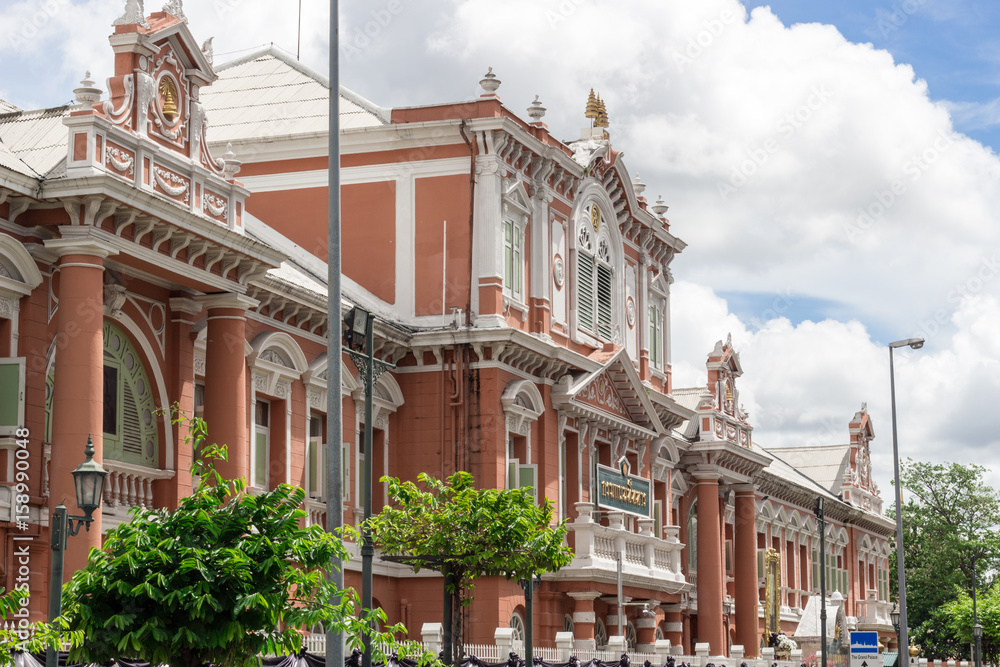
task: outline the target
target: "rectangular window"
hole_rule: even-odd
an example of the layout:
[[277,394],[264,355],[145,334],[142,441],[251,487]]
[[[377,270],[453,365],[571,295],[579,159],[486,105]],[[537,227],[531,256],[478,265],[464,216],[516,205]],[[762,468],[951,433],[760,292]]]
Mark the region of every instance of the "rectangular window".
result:
[[258,400],[255,404],[255,425],[254,429],[255,435],[253,445],[252,462],[252,473],[251,486],[265,487],[267,483],[268,453],[269,445],[269,402]]
[[649,321],[650,325],[649,338],[649,353],[650,363],[656,368],[662,368],[662,354],[663,342],[662,338],[663,332],[663,319],[661,311],[657,305],[651,305],[649,308]]
[[0,436],[14,435],[17,428],[24,426],[25,361],[22,357],[0,359]]
[[518,224],[511,220],[504,220],[504,290],[506,294],[519,301],[523,300],[522,280],[523,268],[522,230]]
[[317,498],[325,498],[325,465],[322,418],[318,416],[311,416],[309,423],[308,460],[307,492],[310,497]]
[[118,434],[118,369],[116,365],[111,365],[106,358],[103,370],[103,432],[113,436]]
[[819,557],[817,548],[814,546],[811,551],[811,566],[812,588],[814,591],[819,589],[820,582],[819,575]]

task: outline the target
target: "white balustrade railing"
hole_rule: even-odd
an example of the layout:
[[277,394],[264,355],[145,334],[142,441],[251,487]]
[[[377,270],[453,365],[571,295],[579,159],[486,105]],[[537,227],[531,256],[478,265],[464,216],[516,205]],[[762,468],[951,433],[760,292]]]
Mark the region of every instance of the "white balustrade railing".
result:
[[176,472],[169,470],[161,470],[140,465],[105,459],[103,465],[109,474],[105,482],[104,493],[104,505],[108,508],[129,508],[138,506],[152,510],[154,504],[153,485],[155,481],[172,478]]
[[661,539],[653,534],[651,519],[638,519],[639,532],[631,532],[625,528],[624,513],[608,512],[609,526],[603,526],[593,520],[594,505],[587,503],[576,503],[578,517],[567,525],[574,535],[575,553],[573,560],[563,571],[587,569],[613,570],[617,568],[617,558],[621,558],[623,575],[627,582],[643,583],[639,580],[655,580],[661,588],[666,581],[678,586],[685,585],[685,580],[681,569],[680,554],[683,546],[677,538],[677,527],[667,527],[664,532],[666,537]]
[[326,526],[326,511],[327,507],[326,502],[315,498],[309,497],[304,501],[305,509],[307,513],[307,525],[315,525]]

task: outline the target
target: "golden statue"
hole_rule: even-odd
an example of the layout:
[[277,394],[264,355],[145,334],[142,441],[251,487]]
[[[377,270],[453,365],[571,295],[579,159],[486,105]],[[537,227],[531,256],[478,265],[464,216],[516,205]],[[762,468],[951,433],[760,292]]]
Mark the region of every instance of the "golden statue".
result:
[[780,608],[780,553],[776,550],[772,548],[766,550],[764,557],[765,587],[765,637],[773,633],[780,632],[780,618],[779,614]]

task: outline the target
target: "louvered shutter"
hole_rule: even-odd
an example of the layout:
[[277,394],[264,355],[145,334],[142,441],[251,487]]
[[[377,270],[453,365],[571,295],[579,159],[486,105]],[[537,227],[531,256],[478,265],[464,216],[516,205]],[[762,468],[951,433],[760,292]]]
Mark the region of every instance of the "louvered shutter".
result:
[[578,256],[578,317],[579,327],[596,334],[594,317],[595,311],[594,258],[582,252]]
[[597,267],[597,322],[598,334],[606,340],[610,340],[612,336],[612,272],[610,267],[599,263]]

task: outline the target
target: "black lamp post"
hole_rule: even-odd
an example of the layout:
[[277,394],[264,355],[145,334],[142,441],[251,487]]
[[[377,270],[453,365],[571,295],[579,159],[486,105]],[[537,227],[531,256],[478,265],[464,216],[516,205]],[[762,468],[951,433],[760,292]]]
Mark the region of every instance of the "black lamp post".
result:
[[981,667],[981,643],[983,631],[982,626],[977,619],[973,627],[973,631],[975,644],[975,667]]
[[[373,406],[373,390],[376,379],[385,371],[396,366],[374,358],[374,335],[373,331],[374,317],[370,312],[355,305],[344,319],[347,328],[343,336],[345,345],[344,349],[361,373],[365,391],[364,469],[362,475],[364,521],[369,520],[372,512]],[[374,551],[370,532],[366,525],[362,531],[363,541],[361,548],[362,562],[362,610],[369,611],[372,607],[372,570]],[[371,649],[371,632],[365,634],[362,667],[371,667],[372,654]]]
[[[72,471],[78,508],[84,512],[84,516],[70,516],[64,504],[59,504],[53,511],[50,527],[52,555],[52,564],[50,577],[49,622],[61,615],[62,591],[65,552],[68,536],[75,536],[83,526],[89,533],[94,511],[100,507],[105,480],[108,473],[99,463],[93,460],[94,450],[91,436],[89,436],[85,450],[86,459]],[[56,649],[49,647],[46,653],[46,667],[57,667],[58,657]]]
[[899,656],[899,651],[901,650],[900,637],[900,614],[898,606],[894,604],[894,607],[890,614],[891,621],[895,631],[897,639],[897,658],[896,665],[900,665]]
[[533,598],[534,590],[541,584],[541,575],[536,575],[526,579],[521,579],[519,582],[525,594],[525,665],[533,665]]

